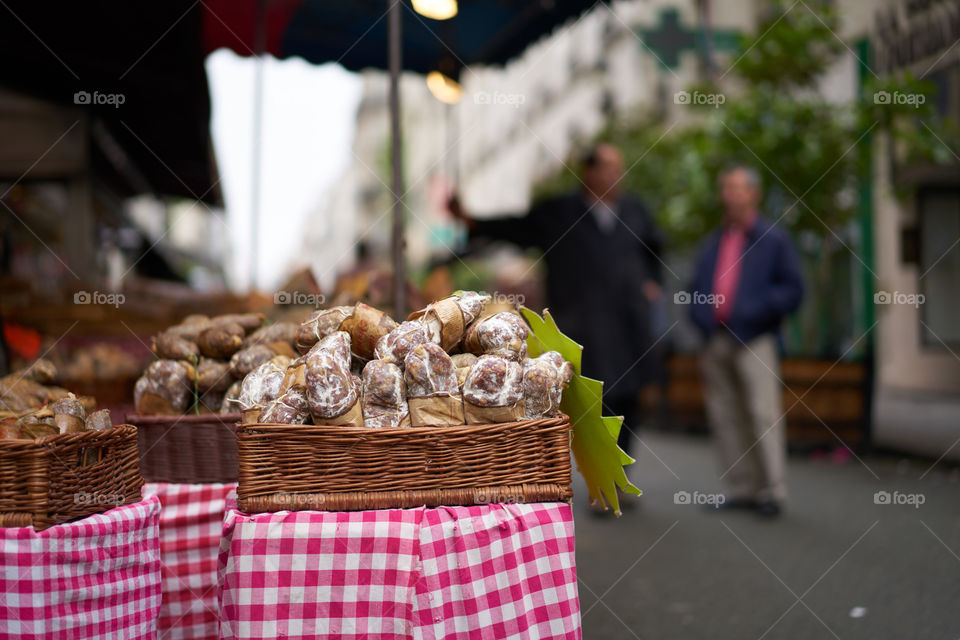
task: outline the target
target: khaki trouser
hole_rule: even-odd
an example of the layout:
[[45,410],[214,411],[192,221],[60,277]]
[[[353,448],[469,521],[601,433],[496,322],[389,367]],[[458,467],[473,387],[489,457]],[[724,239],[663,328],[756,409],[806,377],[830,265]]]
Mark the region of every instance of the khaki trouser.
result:
[[733,498],[786,499],[785,468],[786,449],[785,436],[785,417],[782,410],[782,386],[779,376],[779,360],[775,336],[768,334],[755,338],[745,345],[725,331],[711,336],[701,357],[701,368],[704,383],[707,417],[718,444],[721,466],[721,477],[729,484]]

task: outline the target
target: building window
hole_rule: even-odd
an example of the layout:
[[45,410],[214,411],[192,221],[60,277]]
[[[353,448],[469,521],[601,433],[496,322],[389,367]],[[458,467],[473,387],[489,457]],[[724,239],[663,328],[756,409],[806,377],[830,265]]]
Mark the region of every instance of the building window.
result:
[[960,188],[921,190],[918,198],[921,241],[920,254],[920,287],[924,297],[921,307],[921,333],[924,345],[931,349],[960,349],[960,322],[956,321],[960,313],[960,297],[957,292],[960,281]]

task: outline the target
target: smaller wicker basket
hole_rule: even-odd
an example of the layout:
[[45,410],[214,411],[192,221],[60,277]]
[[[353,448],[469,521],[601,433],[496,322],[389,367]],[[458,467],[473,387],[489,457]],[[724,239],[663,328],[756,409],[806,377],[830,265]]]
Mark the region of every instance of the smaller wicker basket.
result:
[[237,443],[234,426],[240,421],[240,413],[220,414],[148,416],[128,415],[127,420],[139,428],[140,471],[147,482],[193,483],[229,483],[237,481]]
[[143,481],[138,468],[137,429],[130,425],[120,425],[105,431],[90,431],[46,436],[32,440],[0,440],[0,527],[33,527],[38,530],[140,500]]
[[319,510],[340,511],[495,503],[559,501],[571,499],[570,424],[566,416],[553,418],[483,425],[374,429],[359,427],[295,425],[243,424],[238,427],[239,463],[238,508],[248,513],[285,510]]

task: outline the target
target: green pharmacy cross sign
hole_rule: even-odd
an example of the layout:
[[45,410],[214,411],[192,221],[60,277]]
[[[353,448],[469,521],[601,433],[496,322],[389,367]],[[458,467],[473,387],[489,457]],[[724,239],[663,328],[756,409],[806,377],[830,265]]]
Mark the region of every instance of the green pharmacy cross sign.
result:
[[[679,11],[675,8],[668,8],[660,12],[658,26],[652,29],[637,28],[635,31],[649,50],[653,52],[663,67],[669,69],[675,69],[679,64],[680,54],[685,51],[693,51],[703,46],[707,35],[702,28],[687,29],[680,22]],[[719,50],[736,51],[738,46],[738,32],[732,31],[710,30],[710,37],[714,48]]]

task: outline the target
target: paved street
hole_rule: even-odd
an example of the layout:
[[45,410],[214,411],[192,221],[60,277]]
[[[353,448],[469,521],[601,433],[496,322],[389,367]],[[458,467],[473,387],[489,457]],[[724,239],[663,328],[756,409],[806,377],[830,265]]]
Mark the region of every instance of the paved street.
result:
[[[585,639],[639,638],[645,640],[679,639],[798,640],[807,638],[880,639],[960,639],[960,468],[943,463],[930,470],[933,461],[874,455],[842,463],[792,456],[789,477],[791,498],[783,517],[767,522],[750,513],[708,512],[704,507],[674,502],[675,491],[710,494],[721,491],[711,441],[704,437],[646,431],[633,448],[637,463],[631,467],[630,477],[644,492],[636,507],[621,518],[598,518],[589,514],[585,488],[577,475],[575,505],[582,618]],[[892,501],[919,502],[923,504],[875,504],[877,491],[888,491]]]

